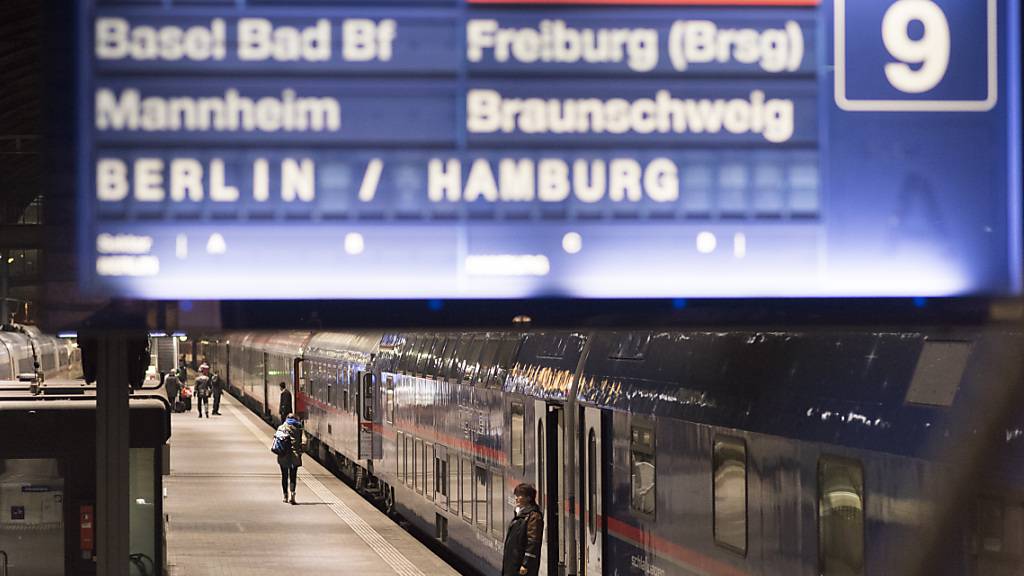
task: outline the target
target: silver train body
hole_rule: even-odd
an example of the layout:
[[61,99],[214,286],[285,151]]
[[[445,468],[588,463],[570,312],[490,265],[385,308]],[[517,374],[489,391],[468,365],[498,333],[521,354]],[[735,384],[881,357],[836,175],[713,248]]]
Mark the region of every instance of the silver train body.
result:
[[0,380],[17,380],[20,375],[30,375],[36,373],[38,364],[38,369],[47,380],[81,378],[80,351],[72,340],[59,338],[44,334],[35,326],[13,325],[4,325],[0,331]]
[[504,529],[512,515],[510,490],[521,481],[538,486],[546,523],[542,575],[735,575],[754,574],[852,576],[894,574],[1021,576],[1024,572],[1024,335],[981,328],[889,330],[853,329],[438,333],[325,333],[233,334],[203,339],[196,348],[250,408],[277,423],[278,382],[287,382],[305,419],[311,452],[481,574],[499,574]]

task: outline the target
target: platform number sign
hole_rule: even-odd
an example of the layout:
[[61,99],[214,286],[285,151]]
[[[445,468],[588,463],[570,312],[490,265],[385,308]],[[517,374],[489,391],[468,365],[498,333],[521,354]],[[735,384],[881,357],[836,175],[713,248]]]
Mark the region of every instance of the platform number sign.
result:
[[835,97],[837,105],[845,111],[898,112],[985,112],[996,106],[998,90],[997,51],[997,0],[855,0],[835,0]]

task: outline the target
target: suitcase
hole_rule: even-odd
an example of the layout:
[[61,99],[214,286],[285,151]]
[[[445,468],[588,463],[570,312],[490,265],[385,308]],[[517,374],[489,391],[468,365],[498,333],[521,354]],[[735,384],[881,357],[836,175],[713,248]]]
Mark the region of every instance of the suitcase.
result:
[[180,413],[185,411],[185,406],[183,401],[179,399],[175,402],[174,407],[173,409],[175,413]]

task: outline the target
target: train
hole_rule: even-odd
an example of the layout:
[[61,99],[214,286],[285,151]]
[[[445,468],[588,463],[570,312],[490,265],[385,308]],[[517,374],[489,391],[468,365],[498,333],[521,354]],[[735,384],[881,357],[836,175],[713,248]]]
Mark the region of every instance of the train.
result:
[[81,377],[80,351],[72,339],[64,339],[44,334],[36,326],[17,324],[5,324],[0,327],[0,380],[14,381],[22,377],[42,375],[44,379],[72,379]]
[[545,520],[541,575],[741,575],[766,574],[844,576],[891,574],[1024,576],[1024,334],[1008,327],[962,326],[925,328],[825,327],[794,328],[451,332],[301,332],[217,334],[194,340],[194,356],[204,358],[248,408],[277,424],[280,382],[293,392],[311,454],[349,478],[354,485],[478,573],[499,575],[504,531],[513,514],[512,490],[520,481],[536,485]]

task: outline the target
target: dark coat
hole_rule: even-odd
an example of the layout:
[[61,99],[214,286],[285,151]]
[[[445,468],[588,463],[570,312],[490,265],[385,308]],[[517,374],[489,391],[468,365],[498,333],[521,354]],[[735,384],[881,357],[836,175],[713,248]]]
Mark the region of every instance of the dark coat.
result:
[[302,465],[302,456],[303,448],[302,444],[303,434],[303,429],[300,421],[293,419],[288,419],[278,427],[278,431],[286,431],[291,437],[291,450],[283,454],[277,456],[279,465],[301,467]]
[[219,375],[214,374],[210,376],[210,382],[214,397],[221,396],[222,392],[222,384]]
[[195,381],[195,393],[197,397],[203,398],[210,397],[212,390],[209,377],[204,375],[199,375]]
[[537,576],[540,565],[540,555],[543,532],[543,517],[538,506],[534,504],[524,505],[511,521],[505,538],[503,560],[502,576],[520,576],[520,567],[527,567],[527,576]]
[[286,389],[281,392],[279,410],[280,418],[283,420],[288,414],[293,412],[292,407],[292,397],[290,392]]

